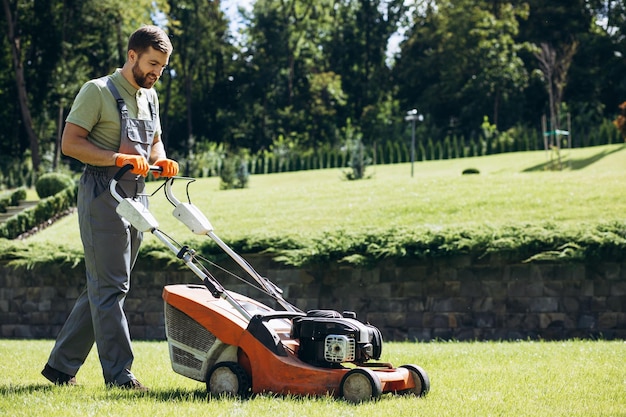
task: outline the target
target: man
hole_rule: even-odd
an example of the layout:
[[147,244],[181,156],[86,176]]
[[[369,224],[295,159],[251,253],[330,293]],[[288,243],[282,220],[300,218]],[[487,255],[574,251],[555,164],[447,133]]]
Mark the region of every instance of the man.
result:
[[76,383],[75,376],[95,342],[106,385],[144,391],[149,390],[139,382],[131,371],[133,356],[128,324],[123,308],[125,298],[130,286],[130,276],[143,235],[115,213],[117,202],[109,193],[109,182],[119,168],[129,164],[134,168],[118,181],[118,192],[124,197],[135,197],[147,205],[147,199],[144,194],[144,177],[149,173],[149,163],[163,168],[159,175],[169,177],[178,174],[178,163],[167,158],[161,138],[158,99],[153,87],[169,62],[172,46],[166,33],[156,26],[144,26],[133,33],[128,40],[127,59],[123,67],[109,76],[87,82],[77,95],[67,119],[62,138],[62,152],[86,164],[79,186],[78,199],[79,226],[84,249],[87,284],[61,330],[42,374],[53,383],[59,385],[72,385]]

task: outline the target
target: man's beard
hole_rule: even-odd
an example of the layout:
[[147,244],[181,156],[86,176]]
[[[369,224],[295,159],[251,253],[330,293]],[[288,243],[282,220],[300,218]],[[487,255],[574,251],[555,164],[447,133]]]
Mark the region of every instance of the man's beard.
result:
[[139,67],[138,63],[135,63],[132,68],[133,78],[134,76],[135,81],[140,87],[148,89],[154,85],[158,79],[158,77],[148,77],[148,74],[143,73]]

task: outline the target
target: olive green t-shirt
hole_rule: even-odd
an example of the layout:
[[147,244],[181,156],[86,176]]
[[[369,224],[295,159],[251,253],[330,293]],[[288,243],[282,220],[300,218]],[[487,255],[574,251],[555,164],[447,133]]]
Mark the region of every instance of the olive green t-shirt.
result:
[[[88,140],[102,148],[113,151],[118,151],[120,143],[120,115],[116,101],[106,84],[106,79],[93,79],[84,84],[75,99],[66,121],[79,126],[89,131]],[[115,86],[124,100],[131,118],[146,120],[151,120],[149,101],[153,103],[156,112],[155,127],[155,136],[161,136],[161,127],[159,113],[158,97],[154,89],[135,88],[126,80],[118,69],[110,76]]]

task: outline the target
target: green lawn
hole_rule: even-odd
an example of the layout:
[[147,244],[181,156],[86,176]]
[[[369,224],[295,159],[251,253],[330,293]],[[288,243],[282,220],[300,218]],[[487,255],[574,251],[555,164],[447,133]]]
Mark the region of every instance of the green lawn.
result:
[[402,397],[384,394],[378,402],[353,405],[329,397],[313,398],[279,397],[267,394],[244,401],[233,399],[208,399],[203,384],[175,374],[170,366],[166,342],[135,342],[136,361],[133,370],[143,383],[151,387],[151,392],[145,395],[105,389],[94,350],[77,376],[80,387],[53,387],[39,373],[52,346],[52,341],[0,340],[0,415],[13,416],[174,416],[311,416],[316,417],[339,416],[452,416],[517,416],[561,416],[565,417],[626,416],[626,343],[622,341],[575,341],[559,342],[389,343],[384,346],[382,359],[397,364],[414,363],[426,369],[431,379],[431,391],[426,398]]
[[[350,231],[385,230],[399,227],[413,229],[440,229],[452,227],[500,226],[510,224],[539,224],[550,222],[564,227],[625,219],[626,195],[623,191],[626,183],[626,148],[623,144],[563,151],[564,162],[562,171],[548,171],[543,168],[551,156],[542,151],[503,154],[484,157],[415,163],[415,177],[410,176],[410,164],[384,165],[367,168],[372,179],[356,181],[344,181],[341,169],[335,169],[251,176],[248,189],[219,191],[219,178],[200,179],[188,187],[191,200],[211,221],[218,235],[225,239],[238,239],[252,235],[273,237],[290,236],[301,238],[314,237],[341,229]],[[68,216],[27,241],[55,244],[62,241],[80,250],[76,215]],[[185,242],[192,238],[191,233],[171,216],[172,207],[160,193],[151,199],[151,210],[159,221],[162,230]],[[184,184],[178,180],[175,190],[179,199],[186,200]],[[465,168],[477,168],[482,172],[478,175],[460,175]],[[151,191],[160,183],[154,182],[149,184]]]

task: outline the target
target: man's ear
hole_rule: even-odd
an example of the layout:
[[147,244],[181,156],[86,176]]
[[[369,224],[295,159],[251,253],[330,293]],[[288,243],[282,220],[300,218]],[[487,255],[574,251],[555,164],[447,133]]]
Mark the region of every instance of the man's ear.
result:
[[130,49],[127,53],[127,60],[131,63],[135,63],[137,59],[137,54],[135,50]]

